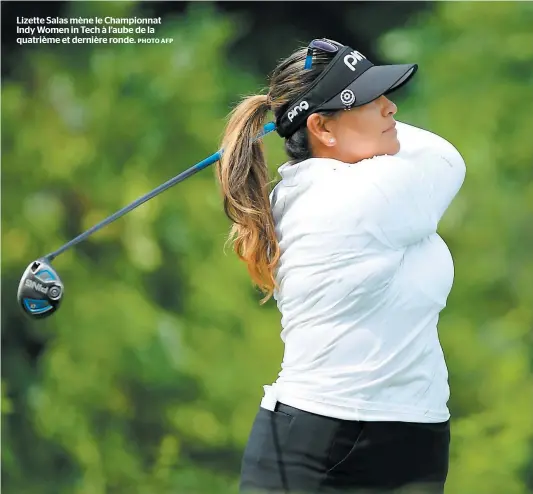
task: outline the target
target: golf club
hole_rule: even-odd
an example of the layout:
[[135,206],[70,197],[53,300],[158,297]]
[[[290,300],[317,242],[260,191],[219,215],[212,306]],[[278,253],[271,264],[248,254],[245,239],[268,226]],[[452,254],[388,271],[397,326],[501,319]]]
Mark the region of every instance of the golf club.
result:
[[[201,170],[206,168],[220,159],[223,153],[222,149],[203,160],[139,198],[65,244],[58,249],[30,263],[26,269],[20,281],[17,294],[17,300],[24,313],[34,319],[40,319],[52,315],[60,306],[64,292],[64,286],[59,276],[51,264],[54,259],[68,249],[79,243],[97,231],[176,184],[188,178]],[[275,130],[276,126],[274,122],[268,122],[264,127],[261,133],[255,138],[254,142]]]

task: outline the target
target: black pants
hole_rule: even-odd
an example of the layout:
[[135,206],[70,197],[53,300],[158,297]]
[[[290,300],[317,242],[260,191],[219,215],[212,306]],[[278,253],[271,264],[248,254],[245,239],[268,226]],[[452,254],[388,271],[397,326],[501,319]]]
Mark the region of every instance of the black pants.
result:
[[254,422],[247,446],[243,455],[240,489],[246,493],[329,493],[336,492],[360,494],[375,493],[442,494],[448,471],[450,432],[450,421],[434,424],[395,422],[366,422],[338,420],[306,412],[278,403],[274,412],[260,408]]

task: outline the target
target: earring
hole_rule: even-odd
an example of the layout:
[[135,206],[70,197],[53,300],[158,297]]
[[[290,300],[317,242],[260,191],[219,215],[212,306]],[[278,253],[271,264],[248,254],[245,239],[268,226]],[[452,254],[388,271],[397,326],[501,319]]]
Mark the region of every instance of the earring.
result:
[[330,138],[329,140],[330,144],[334,144],[335,143],[335,139],[334,138]]

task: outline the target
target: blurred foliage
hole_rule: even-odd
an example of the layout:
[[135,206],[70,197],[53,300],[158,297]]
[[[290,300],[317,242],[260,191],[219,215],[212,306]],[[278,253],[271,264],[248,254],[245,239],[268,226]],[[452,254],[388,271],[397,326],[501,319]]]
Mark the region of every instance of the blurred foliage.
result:
[[[223,249],[228,227],[212,172],[203,172],[135,210],[54,261],[66,287],[64,305],[52,319],[35,322],[25,319],[14,302],[17,283],[26,265],[216,150],[228,111],[241,95],[255,92],[266,83],[233,60],[231,68],[223,57],[238,27],[200,3],[183,17],[165,20],[157,35],[175,38],[171,45],[80,46],[75,49],[42,46],[20,62],[16,77],[2,86],[2,369],[2,467],[4,492],[16,494],[142,494],[235,492],[241,455],[264,385],[275,380],[283,353],[279,333],[280,318],[273,302],[261,307],[259,294],[251,288],[244,265]],[[464,155],[468,168],[466,184],[440,226],[456,262],[455,284],[439,328],[450,372],[453,423],[452,460],[447,493],[522,494],[532,491],[533,431],[532,331],[533,327],[533,148],[531,111],[533,79],[533,3],[444,2],[403,30],[389,33],[381,41],[384,57],[397,62],[416,60],[422,67],[400,108],[398,119],[424,126],[451,140]],[[132,3],[76,3],[71,7],[73,15],[134,15]],[[273,173],[284,158],[280,139],[270,136],[264,140]]]

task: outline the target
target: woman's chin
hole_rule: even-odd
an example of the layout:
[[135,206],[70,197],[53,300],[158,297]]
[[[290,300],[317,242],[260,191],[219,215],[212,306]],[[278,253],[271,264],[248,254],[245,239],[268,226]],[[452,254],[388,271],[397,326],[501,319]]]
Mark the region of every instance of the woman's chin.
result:
[[390,142],[387,143],[387,152],[383,154],[392,155],[393,155],[397,154],[400,150],[400,143],[396,136],[394,136],[394,139],[390,139]]

